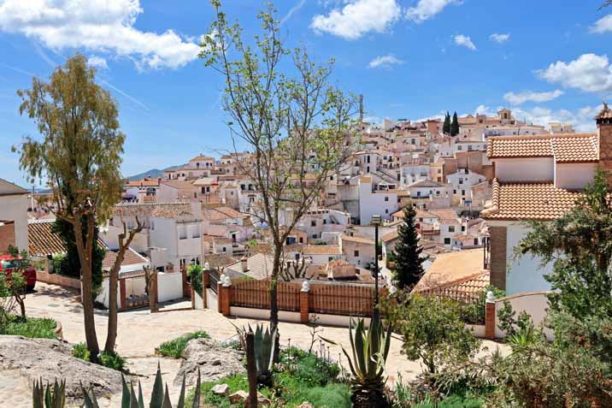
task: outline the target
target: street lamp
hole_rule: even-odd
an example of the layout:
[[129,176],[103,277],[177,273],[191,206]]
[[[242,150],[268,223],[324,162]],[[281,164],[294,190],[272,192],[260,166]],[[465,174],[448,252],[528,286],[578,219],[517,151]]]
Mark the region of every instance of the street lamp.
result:
[[372,215],[371,224],[375,229],[375,260],[374,267],[375,289],[375,296],[374,303],[373,318],[378,319],[379,315],[379,287],[378,289],[379,271],[378,262],[379,258],[378,249],[379,249],[378,244],[379,239],[378,237],[379,231],[379,227],[382,223],[382,218],[379,214]]

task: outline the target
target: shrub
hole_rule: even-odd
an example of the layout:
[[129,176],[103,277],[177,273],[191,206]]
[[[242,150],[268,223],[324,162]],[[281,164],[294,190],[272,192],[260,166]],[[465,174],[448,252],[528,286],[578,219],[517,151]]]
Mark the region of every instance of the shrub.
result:
[[115,352],[108,352],[104,351],[99,355],[99,360],[100,364],[106,367],[119,371],[125,371],[125,359]]
[[492,291],[495,297],[498,298],[505,296],[505,291],[498,289],[491,285],[489,285],[481,292],[477,301],[473,303],[462,305],[460,312],[463,321],[468,324],[485,324],[485,313],[487,292]]
[[28,318],[24,320],[19,317],[11,316],[8,322],[0,334],[21,336],[29,338],[45,338],[52,339],[56,338],[55,331],[57,324],[53,319],[45,318]]
[[79,343],[74,345],[72,351],[72,355],[77,358],[81,359],[85,361],[90,361],[90,353],[85,343]]
[[338,364],[320,358],[313,354],[294,347],[290,347],[282,351],[280,357],[280,362],[284,369],[299,382],[310,387],[317,387],[324,386],[333,381],[338,377],[340,370]]
[[203,270],[201,266],[196,264],[190,264],[187,269],[187,274],[194,292],[201,294],[203,289],[202,284],[202,270]]
[[183,352],[186,347],[188,342],[193,339],[202,338],[210,338],[207,332],[203,331],[197,331],[190,333],[186,334],[172,340],[162,343],[159,347],[159,353],[163,356],[175,358],[181,358]]

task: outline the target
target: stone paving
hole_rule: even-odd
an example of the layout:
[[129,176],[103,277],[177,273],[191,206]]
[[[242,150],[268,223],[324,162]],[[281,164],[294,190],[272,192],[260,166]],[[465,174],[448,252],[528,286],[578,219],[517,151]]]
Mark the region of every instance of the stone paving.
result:
[[[210,310],[192,310],[170,311],[152,314],[147,310],[141,310],[119,313],[118,325],[117,352],[128,359],[130,372],[141,376],[144,395],[149,395],[158,360],[164,373],[164,380],[168,383],[173,400],[178,398],[178,390],[171,386],[180,365],[180,361],[155,357],[155,350],[161,343],[186,333],[205,329],[215,340],[222,341],[233,338],[236,333],[234,325],[239,327],[258,322],[247,319],[228,319],[215,311]],[[76,293],[60,287],[38,282],[36,293],[29,295],[26,300],[27,311],[30,316],[41,317],[50,317],[62,323],[64,339],[72,344],[84,341],[82,309],[76,297]],[[403,380],[413,379],[422,370],[419,362],[408,361],[401,353],[401,338],[393,337],[386,367],[391,382],[401,373]],[[29,384],[27,384],[27,404],[18,401],[22,393],[24,384],[20,384],[14,373],[0,372],[0,406],[11,397],[11,408],[31,406]],[[308,348],[311,342],[310,328],[304,325],[289,323],[280,323],[279,327],[282,343]],[[320,327],[318,334],[349,348],[348,332],[347,328],[331,327]],[[107,321],[107,317],[104,312],[96,312],[96,325],[100,346],[104,345]],[[327,351],[332,358],[337,359],[341,352],[339,346],[333,346]],[[485,340],[482,345],[491,350],[504,346]],[[16,389],[4,384],[12,381]]]

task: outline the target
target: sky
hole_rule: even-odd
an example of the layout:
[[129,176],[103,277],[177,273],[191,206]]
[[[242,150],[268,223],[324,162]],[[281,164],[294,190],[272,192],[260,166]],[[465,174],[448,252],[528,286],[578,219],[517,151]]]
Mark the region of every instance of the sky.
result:
[[[421,119],[455,111],[459,114],[495,112],[501,107],[510,107],[517,118],[540,124],[553,120],[571,122],[580,131],[594,131],[593,118],[602,102],[612,97],[612,7],[600,9],[601,0],[276,0],[283,41],[290,47],[303,46],[321,64],[333,57],[335,66],[331,81],[346,91],[364,95],[366,118],[376,122],[386,118]],[[10,150],[26,136],[38,136],[30,118],[20,116],[17,90],[30,87],[33,76],[47,79],[55,67],[80,51],[97,70],[97,81],[112,93],[119,106],[121,128],[127,136],[122,173],[127,176],[151,169],[180,164],[200,153],[216,155],[233,148],[227,125],[228,118],[221,107],[222,79],[219,73],[205,66],[198,57],[200,36],[207,34],[214,15],[211,6],[204,0],[0,0],[0,177],[27,187],[24,174],[18,167],[18,156]],[[263,2],[252,0],[224,0],[224,6],[230,20],[242,23],[246,38],[258,32],[256,16]]]

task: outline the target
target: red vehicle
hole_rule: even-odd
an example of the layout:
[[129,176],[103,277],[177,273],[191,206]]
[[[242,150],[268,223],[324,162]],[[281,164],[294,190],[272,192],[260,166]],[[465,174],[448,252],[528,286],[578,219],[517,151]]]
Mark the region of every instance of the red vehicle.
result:
[[21,258],[15,257],[11,255],[0,255],[0,273],[10,273],[16,269],[22,269],[26,283],[26,287],[28,292],[33,290],[35,286],[36,282],[36,269],[29,264],[24,265],[25,260]]

